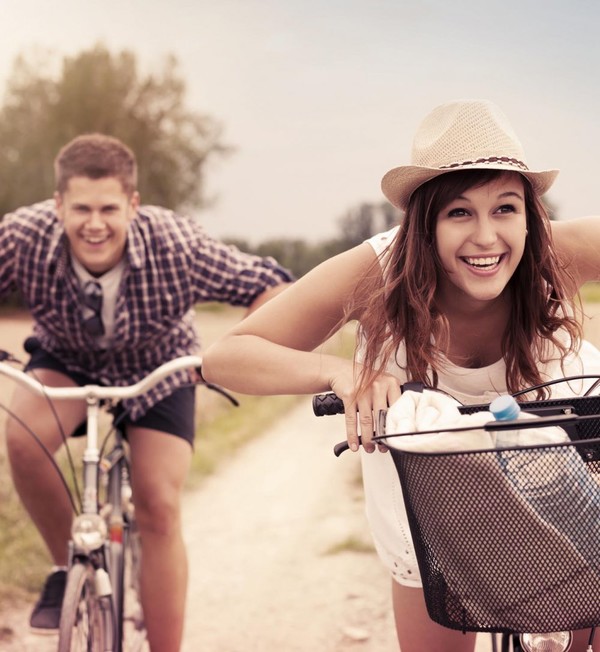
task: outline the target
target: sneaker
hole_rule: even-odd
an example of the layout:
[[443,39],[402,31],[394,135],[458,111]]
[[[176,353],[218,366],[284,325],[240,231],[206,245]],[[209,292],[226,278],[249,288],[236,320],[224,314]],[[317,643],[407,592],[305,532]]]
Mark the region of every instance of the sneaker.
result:
[[52,572],[47,578],[40,597],[33,610],[30,620],[30,627],[37,633],[44,633],[53,634],[58,632],[59,628],[61,609],[65,591],[67,573],[63,570]]

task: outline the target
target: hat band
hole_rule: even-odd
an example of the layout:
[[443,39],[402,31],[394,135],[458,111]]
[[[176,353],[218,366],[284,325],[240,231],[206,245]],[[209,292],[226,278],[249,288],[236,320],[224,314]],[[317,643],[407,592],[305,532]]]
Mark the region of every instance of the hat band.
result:
[[503,156],[501,157],[493,156],[486,158],[480,158],[475,160],[471,160],[440,166],[439,169],[451,169],[461,167],[471,166],[484,163],[504,163],[518,168],[522,170],[529,171],[529,169],[525,163],[517,159]]

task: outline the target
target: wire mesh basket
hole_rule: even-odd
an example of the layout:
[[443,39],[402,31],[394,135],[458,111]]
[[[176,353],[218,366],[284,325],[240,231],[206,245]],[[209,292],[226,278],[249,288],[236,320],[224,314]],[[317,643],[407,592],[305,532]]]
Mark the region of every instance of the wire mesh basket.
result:
[[524,632],[546,632],[590,627],[600,624],[600,463],[588,460],[600,457],[600,438],[547,445],[458,452],[417,452],[389,448],[399,475],[423,584],[428,613],[434,621],[448,628],[466,631]]

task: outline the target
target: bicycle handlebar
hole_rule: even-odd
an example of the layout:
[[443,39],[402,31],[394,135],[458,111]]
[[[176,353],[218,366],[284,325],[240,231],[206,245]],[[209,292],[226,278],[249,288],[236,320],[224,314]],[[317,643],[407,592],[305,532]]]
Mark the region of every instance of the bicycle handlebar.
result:
[[[521,419],[517,422],[513,421],[491,421],[484,425],[471,428],[458,428],[457,431],[474,430],[483,429],[490,432],[494,431],[553,426],[559,426],[565,429],[571,440],[590,439],[600,437],[600,396],[586,394],[582,396],[574,396],[562,398],[529,401],[521,403],[522,410],[539,416],[535,419]],[[313,396],[312,405],[315,416],[328,416],[344,413],[344,405],[341,399],[331,391]],[[437,430],[408,433],[391,433],[379,434],[384,430],[378,430],[378,436],[372,438],[374,442],[383,442],[387,437],[406,436],[424,434],[434,434],[440,431],[447,432],[453,431],[452,427]],[[488,404],[459,406],[460,413],[467,414],[488,409]],[[547,384],[584,379],[597,379],[598,375],[584,375],[563,378],[548,382]],[[337,457],[349,448],[348,443],[344,441],[334,446],[334,452]],[[413,387],[403,386],[405,390]]]
[[[0,374],[10,378],[40,395],[56,400],[76,399],[93,400],[112,399],[121,400],[142,395],[168,376],[177,371],[188,369],[195,369],[201,378],[201,370],[202,360],[200,356],[189,355],[179,357],[162,364],[136,383],[126,386],[105,386],[93,384],[74,387],[55,387],[44,385],[20,369],[14,367],[4,361],[0,361]],[[237,405],[237,400],[223,389],[218,386],[202,381],[208,388],[217,391],[230,400],[233,404]]]
[[[537,418],[499,421],[494,420],[480,425],[457,427],[445,427],[441,426],[435,429],[397,433],[387,433],[374,436],[371,441],[385,443],[386,439],[395,438],[437,434],[441,432],[448,433],[460,433],[480,431],[493,432],[520,430],[534,428],[557,426],[562,427],[571,426],[583,421],[590,420],[599,421],[600,415],[558,414],[560,415],[542,416]],[[334,445],[334,452],[336,456],[349,449],[347,440]],[[359,435],[359,444],[361,439]]]
[[[312,405],[315,416],[331,416],[339,414],[344,414],[345,410],[343,401],[334,392],[325,392],[313,396]],[[582,375],[569,376],[548,381],[536,386],[526,388],[512,395],[515,397],[534,391],[542,387],[548,387],[555,384],[573,381],[580,381],[588,379],[596,381],[586,392],[582,397],[575,397],[576,401],[589,396],[594,389],[600,384],[600,375],[596,374],[580,374]],[[432,389],[419,382],[407,382],[400,386],[402,391],[414,389],[416,391],[421,391],[424,389]],[[480,409],[484,407],[482,404],[477,406],[462,406],[459,409],[469,410],[474,407]],[[522,404],[532,406],[545,403],[544,401],[533,401]]]

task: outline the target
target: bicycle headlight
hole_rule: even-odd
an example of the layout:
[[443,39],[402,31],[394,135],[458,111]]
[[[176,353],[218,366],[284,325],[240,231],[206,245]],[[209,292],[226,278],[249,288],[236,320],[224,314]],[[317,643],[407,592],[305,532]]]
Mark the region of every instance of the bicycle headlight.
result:
[[73,523],[71,532],[75,546],[84,552],[88,553],[101,547],[106,539],[107,533],[107,527],[103,518],[96,514],[83,514],[76,517]]
[[568,631],[560,632],[540,634],[531,633],[529,634],[521,634],[520,638],[525,652],[566,652],[570,649],[572,642],[572,633]]

